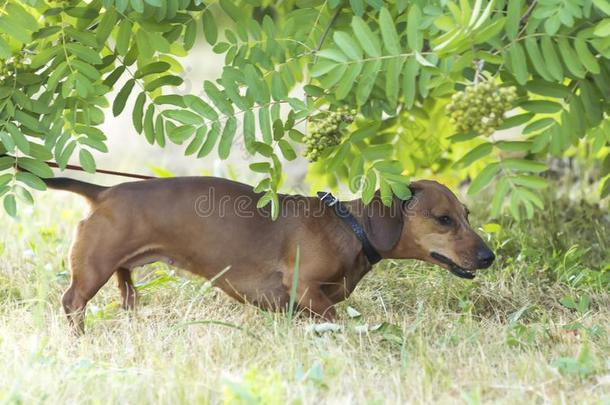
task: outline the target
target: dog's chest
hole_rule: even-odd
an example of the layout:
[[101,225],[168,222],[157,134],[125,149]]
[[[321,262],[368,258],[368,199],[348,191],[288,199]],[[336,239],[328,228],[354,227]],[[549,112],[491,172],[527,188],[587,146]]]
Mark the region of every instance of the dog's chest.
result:
[[336,303],[344,300],[349,297],[363,277],[371,269],[371,265],[363,255],[358,255],[358,257],[352,262],[342,266],[334,277],[326,282],[322,289],[333,302]]

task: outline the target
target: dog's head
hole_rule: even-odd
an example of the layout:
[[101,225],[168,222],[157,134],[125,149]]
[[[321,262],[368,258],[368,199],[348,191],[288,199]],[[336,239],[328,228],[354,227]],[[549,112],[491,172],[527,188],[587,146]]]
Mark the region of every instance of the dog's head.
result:
[[457,276],[470,279],[474,278],[474,271],[490,267],[496,257],[477,233],[472,229],[468,219],[468,210],[447,187],[434,181],[421,180],[411,183],[412,197],[406,201],[394,200],[392,207],[382,207],[377,196],[372,207],[367,213],[366,229],[373,245],[387,257],[402,259],[417,259],[436,264],[447,269]]

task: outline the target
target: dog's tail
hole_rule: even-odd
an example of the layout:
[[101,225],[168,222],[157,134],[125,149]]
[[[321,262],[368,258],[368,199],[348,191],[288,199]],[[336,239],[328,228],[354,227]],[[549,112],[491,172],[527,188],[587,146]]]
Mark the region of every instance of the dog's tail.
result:
[[73,192],[82,196],[89,200],[92,203],[97,201],[100,195],[107,187],[97,185],[81,181],[68,178],[57,177],[55,178],[42,179],[49,188]]

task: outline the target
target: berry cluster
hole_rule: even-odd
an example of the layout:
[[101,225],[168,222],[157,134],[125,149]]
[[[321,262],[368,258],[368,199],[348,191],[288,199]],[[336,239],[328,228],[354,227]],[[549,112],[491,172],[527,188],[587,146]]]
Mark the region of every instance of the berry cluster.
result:
[[355,113],[357,113],[355,109],[349,110],[345,107],[340,107],[335,111],[330,111],[321,119],[309,123],[308,130],[303,140],[306,145],[304,156],[311,162],[316,162],[324,150],[340,143],[342,132],[342,128],[353,122]]
[[450,122],[455,125],[457,132],[462,133],[473,131],[484,135],[489,136],[502,124],[505,113],[512,108],[512,106],[517,97],[516,88],[512,86],[499,88],[495,83],[488,81],[468,87],[463,91],[458,92],[453,95],[452,100],[447,106],[447,110],[450,114]]

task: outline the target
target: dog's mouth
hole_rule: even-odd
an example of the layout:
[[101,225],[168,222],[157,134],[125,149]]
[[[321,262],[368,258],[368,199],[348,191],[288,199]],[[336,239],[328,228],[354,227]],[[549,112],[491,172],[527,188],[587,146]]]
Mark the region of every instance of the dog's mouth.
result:
[[467,279],[475,279],[475,274],[459,266],[449,258],[445,256],[435,252],[431,252],[431,257],[436,260],[446,265],[449,271],[455,275],[462,278]]

